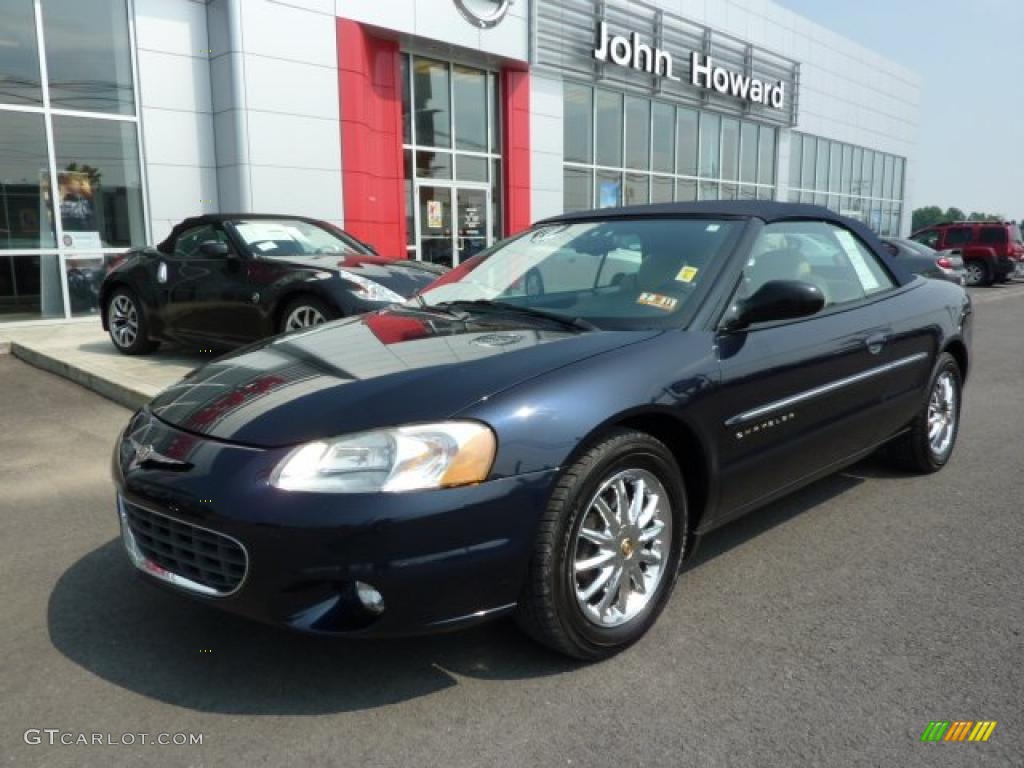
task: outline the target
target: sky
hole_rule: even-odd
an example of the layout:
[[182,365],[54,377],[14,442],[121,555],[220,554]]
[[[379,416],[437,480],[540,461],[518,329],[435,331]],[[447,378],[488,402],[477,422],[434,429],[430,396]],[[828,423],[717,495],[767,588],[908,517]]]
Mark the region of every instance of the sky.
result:
[[911,201],[914,208],[930,205],[999,214],[1015,220],[1024,219],[1024,0],[775,0],[782,5],[908,67],[919,75],[922,87],[917,159]]

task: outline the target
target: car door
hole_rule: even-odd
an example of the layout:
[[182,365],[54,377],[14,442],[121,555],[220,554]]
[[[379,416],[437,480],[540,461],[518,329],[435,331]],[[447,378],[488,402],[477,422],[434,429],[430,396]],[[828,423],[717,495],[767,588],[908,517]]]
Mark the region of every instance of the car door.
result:
[[890,319],[878,309],[883,295],[894,288],[896,282],[880,264],[851,259],[857,247],[849,231],[817,220],[767,224],[755,242],[735,296],[739,301],[770,280],[801,280],[819,285],[826,297],[826,305],[818,314],[796,320],[755,325],[738,332],[720,333],[717,340],[721,382],[713,401],[718,434],[720,479],[718,510],[723,517],[740,514],[770,496],[871,446],[879,433],[876,421],[886,392],[887,341],[891,335]]
[[[172,256],[168,261],[168,292],[167,315],[174,334],[191,343],[238,344],[253,338],[252,329],[259,326],[259,310],[252,298],[247,259],[239,253],[222,227],[210,223],[187,230],[177,238]],[[226,243],[230,251],[229,255],[209,255],[203,252],[202,244],[211,241]]]

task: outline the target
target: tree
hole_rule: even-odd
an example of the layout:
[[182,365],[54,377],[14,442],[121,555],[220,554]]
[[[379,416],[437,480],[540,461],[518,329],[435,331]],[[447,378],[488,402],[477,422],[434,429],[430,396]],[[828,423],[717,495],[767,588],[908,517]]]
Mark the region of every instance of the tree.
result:
[[946,221],[963,221],[967,218],[965,213],[961,209],[954,207],[949,207],[944,215]]
[[945,215],[939,206],[927,206],[921,208],[915,209],[912,214],[912,221],[911,230],[915,232],[921,229],[937,224],[945,219]]

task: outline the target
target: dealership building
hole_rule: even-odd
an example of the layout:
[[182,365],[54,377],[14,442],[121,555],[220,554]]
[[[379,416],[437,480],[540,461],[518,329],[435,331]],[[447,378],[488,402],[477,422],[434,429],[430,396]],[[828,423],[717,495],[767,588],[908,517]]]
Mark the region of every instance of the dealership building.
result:
[[908,233],[920,97],[918,76],[876,52],[766,0],[7,0],[0,22],[0,323],[94,315],[97,278],[128,248],[159,242],[184,217],[211,212],[274,212],[314,217],[339,224],[386,255],[453,264],[544,217],[570,210],[676,200],[769,199],[817,203],[861,220],[881,234]]

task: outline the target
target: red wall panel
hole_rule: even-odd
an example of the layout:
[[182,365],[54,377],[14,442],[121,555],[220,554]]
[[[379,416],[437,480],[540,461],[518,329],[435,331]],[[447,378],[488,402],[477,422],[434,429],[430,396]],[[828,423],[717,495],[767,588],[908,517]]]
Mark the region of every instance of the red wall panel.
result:
[[405,258],[406,232],[404,178],[402,151],[402,115],[399,48],[397,42],[374,37],[359,23],[339,18],[337,24],[343,189],[345,228],[355,236],[374,245],[383,257]]
[[503,189],[505,205],[504,228],[506,237],[529,227],[531,223],[530,115],[530,78],[529,71],[507,68],[501,72],[503,107]]

